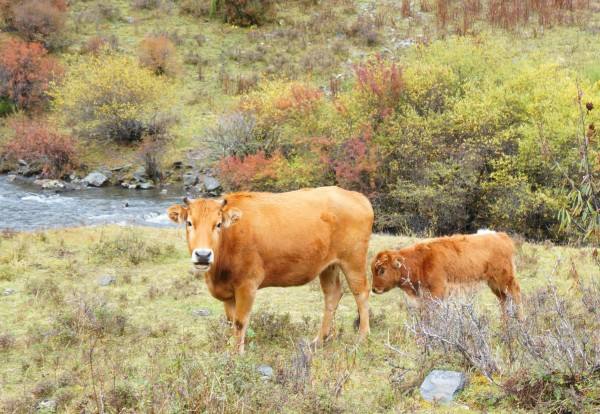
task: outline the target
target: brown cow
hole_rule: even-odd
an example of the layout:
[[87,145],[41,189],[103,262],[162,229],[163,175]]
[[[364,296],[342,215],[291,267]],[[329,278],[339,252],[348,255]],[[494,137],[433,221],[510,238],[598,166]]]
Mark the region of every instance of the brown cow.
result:
[[169,218],[178,223],[186,223],[186,236],[193,266],[205,273],[205,280],[212,295],[224,302],[227,318],[234,323],[237,347],[241,354],[244,350],[244,340],[250,313],[257,290],[266,287],[283,287],[304,285],[319,276],[325,299],[325,306],[321,329],[315,341],[320,342],[328,337],[332,320],[342,294],[342,288],[337,268],[341,268],[355,297],[360,319],[360,339],[369,333],[368,305],[369,287],[366,272],[366,256],[374,217],[370,202],[361,194],[334,187],[324,187],[276,194],[272,193],[244,192],[228,194],[221,200],[208,199],[186,200],[186,206],[174,205],[168,209]]
[[[519,284],[516,279],[514,261],[514,244],[507,234],[485,230],[473,235],[457,235],[432,239],[395,251],[381,251],[372,262],[373,292],[379,294],[398,286],[413,298],[429,295],[434,298],[441,299],[447,296],[451,287],[485,281],[500,301],[504,315],[506,315],[506,301],[509,293],[518,307],[521,301]],[[520,309],[517,309],[517,316],[520,317]]]

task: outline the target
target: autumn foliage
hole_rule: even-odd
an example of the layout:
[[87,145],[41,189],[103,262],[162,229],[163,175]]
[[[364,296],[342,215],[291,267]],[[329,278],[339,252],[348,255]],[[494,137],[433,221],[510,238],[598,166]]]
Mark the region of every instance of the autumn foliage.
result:
[[41,42],[48,46],[52,43],[63,30],[65,26],[66,18],[67,4],[65,0],[27,0],[23,1],[7,0],[3,0],[0,4],[0,11],[6,27],[19,33],[25,40],[32,41]]
[[47,103],[48,97],[46,93],[50,82],[60,77],[63,72],[62,68],[55,59],[48,56],[44,47],[38,43],[29,43],[14,39],[9,39],[0,45],[0,94],[12,102],[20,109],[39,109]]
[[225,158],[221,160],[218,166],[220,173],[228,185],[234,188],[245,189],[247,190],[259,187],[265,189],[273,186],[278,178],[278,170],[281,166],[282,158],[279,153],[271,157],[267,157],[263,151],[243,157],[231,156]]
[[6,158],[13,161],[24,160],[29,164],[40,168],[43,176],[60,178],[74,168],[77,163],[77,155],[75,142],[70,136],[59,133],[52,126],[43,121],[33,121],[26,119],[20,119],[10,123],[15,136],[3,147],[3,153]]
[[150,69],[159,75],[165,74],[168,75],[174,75],[178,73],[180,68],[177,59],[175,46],[171,40],[165,36],[161,35],[159,36],[148,36],[140,43],[139,52],[139,58],[142,65]]

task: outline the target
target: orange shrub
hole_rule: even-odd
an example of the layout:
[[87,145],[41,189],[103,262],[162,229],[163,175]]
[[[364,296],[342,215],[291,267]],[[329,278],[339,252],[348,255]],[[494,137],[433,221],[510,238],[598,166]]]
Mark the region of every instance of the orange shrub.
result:
[[175,46],[171,40],[165,36],[159,35],[161,36],[148,36],[140,43],[139,54],[140,63],[152,70],[157,74],[176,75],[179,71],[179,63],[177,59]]
[[278,153],[269,158],[261,151],[257,153],[243,157],[230,156],[223,158],[218,165],[220,176],[228,188],[246,190],[267,190],[272,189],[278,177],[278,172],[283,161],[282,156]]
[[14,131],[14,137],[3,147],[3,153],[6,158],[13,161],[22,159],[31,164],[40,167],[44,176],[49,177],[61,177],[75,167],[77,162],[76,145],[74,140],[69,136],[58,133],[52,126],[42,121],[34,121],[26,119],[21,119],[10,123]]
[[47,56],[47,52],[40,43],[28,43],[14,39],[9,39],[0,45],[0,95],[9,99],[20,109],[33,109],[42,107],[48,100],[46,93],[50,81],[54,80],[62,75],[62,68],[54,59]]

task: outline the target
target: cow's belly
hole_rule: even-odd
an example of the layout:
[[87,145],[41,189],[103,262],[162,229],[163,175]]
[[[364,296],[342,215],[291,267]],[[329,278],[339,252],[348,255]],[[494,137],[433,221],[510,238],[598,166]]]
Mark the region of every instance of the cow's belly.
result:
[[320,265],[312,264],[312,265],[298,269],[276,270],[268,272],[260,286],[260,288],[269,287],[283,287],[300,286],[308,283],[316,278],[324,268],[326,268],[328,264]]

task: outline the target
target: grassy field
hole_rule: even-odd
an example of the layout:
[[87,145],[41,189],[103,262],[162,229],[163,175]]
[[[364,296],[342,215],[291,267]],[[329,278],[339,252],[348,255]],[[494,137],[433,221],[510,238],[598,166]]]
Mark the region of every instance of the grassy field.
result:
[[[453,346],[442,347],[417,333],[426,320],[410,307],[399,290],[371,297],[372,333],[368,341],[357,346],[352,324],[357,311],[351,294],[345,293],[336,316],[336,336],[321,349],[312,350],[306,344],[316,333],[322,307],[322,295],[316,282],[302,287],[283,289],[271,288],[260,291],[254,307],[246,355],[234,356],[221,304],[210,296],[203,279],[191,273],[182,229],[158,229],[110,226],[46,231],[34,233],[4,233],[0,239],[0,295],[0,350],[0,412],[52,411],[52,400],[58,412],[469,412],[523,412],[533,409],[543,412],[597,412],[600,406],[600,380],[593,358],[600,358],[598,309],[592,306],[597,297],[600,268],[593,249],[518,242],[517,269],[526,303],[526,327],[534,319],[549,324],[548,332],[562,320],[572,321],[574,339],[587,338],[586,357],[592,366],[575,373],[562,374],[560,363],[551,374],[544,367],[544,360],[533,358],[507,332],[518,332],[502,325],[496,300],[486,288],[453,300],[471,304],[484,329],[497,368],[488,381],[477,359],[471,362]],[[421,379],[433,368],[466,371],[469,383],[453,405],[440,406],[425,402],[417,392]],[[402,236],[373,235],[369,256],[384,248],[403,246],[415,240]],[[556,295],[568,305],[564,313],[556,313],[551,302],[540,300],[548,286],[556,286]],[[273,367],[274,375],[265,380],[256,369],[261,363]],[[107,275],[115,277],[115,283],[101,287],[98,280]],[[522,378],[551,392],[522,384]],[[553,357],[563,360],[558,350]]]

